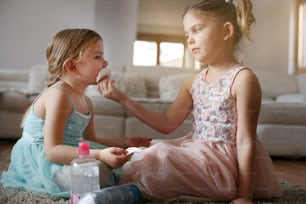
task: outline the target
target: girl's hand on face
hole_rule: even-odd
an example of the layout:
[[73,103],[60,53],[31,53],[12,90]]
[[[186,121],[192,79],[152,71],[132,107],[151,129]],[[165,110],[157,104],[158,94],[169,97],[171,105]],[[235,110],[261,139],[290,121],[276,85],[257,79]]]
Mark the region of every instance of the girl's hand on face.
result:
[[253,203],[250,199],[246,198],[238,198],[230,202],[230,204],[253,204]]
[[137,136],[129,138],[128,137],[126,143],[128,147],[149,147],[151,144],[152,138]]
[[110,147],[99,151],[99,159],[104,162],[109,166],[112,168],[116,168],[120,167],[126,162],[129,160],[130,156],[126,150],[122,148],[114,147]]

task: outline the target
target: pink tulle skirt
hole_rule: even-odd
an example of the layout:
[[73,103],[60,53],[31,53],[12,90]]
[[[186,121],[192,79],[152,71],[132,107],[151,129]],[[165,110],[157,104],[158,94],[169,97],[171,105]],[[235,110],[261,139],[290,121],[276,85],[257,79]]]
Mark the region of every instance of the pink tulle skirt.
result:
[[[136,183],[146,198],[153,200],[165,200],[214,201],[227,201],[236,198],[239,179],[237,161],[237,150],[234,144],[221,142],[215,143],[206,143],[199,139],[195,139],[188,137],[185,137],[172,140],[155,140],[153,145],[139,153],[135,153],[129,161],[122,167],[121,183]],[[275,175],[273,165],[269,156],[260,141],[256,141],[256,179],[254,191],[254,198],[267,198],[278,197],[282,194],[278,179]]]

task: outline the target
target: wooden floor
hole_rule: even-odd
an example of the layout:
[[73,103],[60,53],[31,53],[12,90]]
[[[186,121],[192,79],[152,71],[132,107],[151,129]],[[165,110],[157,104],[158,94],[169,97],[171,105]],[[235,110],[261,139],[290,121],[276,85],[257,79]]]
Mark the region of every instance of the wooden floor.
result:
[[290,158],[292,159],[284,158],[273,158],[273,162],[276,173],[278,177],[286,180],[289,182],[301,187],[301,188],[306,189],[306,158],[294,158],[296,159]]
[[[291,183],[296,185],[304,189],[306,189],[306,158],[285,158],[279,157],[275,158],[276,157],[272,158],[277,177],[281,179],[284,179]],[[11,150],[12,146],[13,146],[14,142],[8,142],[0,141],[0,151]]]

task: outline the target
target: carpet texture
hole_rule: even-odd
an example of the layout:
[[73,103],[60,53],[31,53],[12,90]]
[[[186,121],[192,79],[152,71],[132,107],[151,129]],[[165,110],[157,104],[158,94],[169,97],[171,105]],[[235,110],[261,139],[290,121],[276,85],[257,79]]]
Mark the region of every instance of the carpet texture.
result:
[[[44,194],[37,194],[29,192],[12,189],[4,189],[2,185],[0,185],[0,204],[34,204],[32,203],[39,204],[70,204],[69,200],[48,195]],[[302,204],[306,203],[306,189],[301,189],[298,187],[285,181],[280,181],[283,188],[283,194],[282,198],[278,199],[269,200],[261,201],[255,201],[254,204],[275,204],[279,203],[284,204]],[[8,165],[10,161],[10,151],[5,151],[0,153],[0,176],[2,175],[2,171],[7,169]],[[171,202],[171,204],[194,204],[194,202]],[[225,204],[228,202],[209,202],[209,204]],[[161,204],[161,202],[146,202],[152,204]],[[205,203],[200,203],[203,204]]]

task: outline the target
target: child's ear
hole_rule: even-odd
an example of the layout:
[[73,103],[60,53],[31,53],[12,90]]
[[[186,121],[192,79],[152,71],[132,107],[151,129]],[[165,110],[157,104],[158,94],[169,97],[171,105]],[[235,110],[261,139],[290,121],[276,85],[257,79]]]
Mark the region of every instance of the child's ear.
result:
[[75,65],[73,59],[68,59],[66,63],[65,64],[65,68],[67,71],[68,72],[72,73],[76,73],[77,70]]
[[234,35],[234,25],[230,22],[226,22],[224,25],[224,40],[227,40],[233,37]]

